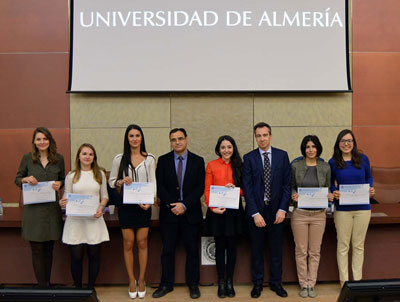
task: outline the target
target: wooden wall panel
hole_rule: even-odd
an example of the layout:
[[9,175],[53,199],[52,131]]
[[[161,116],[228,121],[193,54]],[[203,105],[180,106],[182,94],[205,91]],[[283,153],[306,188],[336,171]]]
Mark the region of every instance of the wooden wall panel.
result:
[[400,108],[400,74],[400,53],[353,53],[353,85],[354,89],[353,100],[353,126],[366,125],[370,126],[375,125],[400,125],[400,120],[399,116]]
[[357,52],[360,51],[400,51],[400,17],[400,1],[396,0],[353,0],[352,11],[353,33],[353,51]]
[[372,165],[380,167],[400,167],[400,138],[400,126],[370,126],[372,127],[363,126],[365,127],[355,126],[353,130],[356,137],[358,146],[369,158]]
[[69,128],[69,97],[66,93],[68,80],[68,54],[4,54],[0,55],[0,89],[1,93],[0,112],[0,128],[35,128],[42,125],[51,128]]
[[68,0],[0,0],[0,52],[66,52],[69,50],[68,37]]

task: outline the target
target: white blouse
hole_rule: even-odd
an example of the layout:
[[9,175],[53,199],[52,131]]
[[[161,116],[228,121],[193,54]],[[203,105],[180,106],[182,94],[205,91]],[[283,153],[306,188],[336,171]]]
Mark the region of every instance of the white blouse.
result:
[[[128,171],[128,175],[125,175],[125,172],[123,172],[123,177],[128,176],[132,178],[134,182],[149,182],[154,184],[154,191],[156,197],[156,178],[155,173],[156,167],[156,163],[154,155],[148,153],[147,157],[136,167],[134,169],[130,164]],[[118,173],[122,157],[123,154],[118,154],[114,159],[112,164],[112,168],[110,173],[109,182],[110,187],[115,188],[115,183],[118,178]]]

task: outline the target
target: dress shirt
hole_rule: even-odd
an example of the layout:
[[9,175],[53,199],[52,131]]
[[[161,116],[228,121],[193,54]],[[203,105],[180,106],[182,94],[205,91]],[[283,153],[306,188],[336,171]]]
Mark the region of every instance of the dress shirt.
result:
[[186,150],[185,153],[181,155],[179,155],[175,152],[174,153],[174,158],[176,175],[178,175],[178,171],[179,157],[180,156],[182,157],[182,182],[181,184],[177,184],[179,185],[180,193],[180,201],[183,201],[183,184],[185,173],[187,163],[188,153]]

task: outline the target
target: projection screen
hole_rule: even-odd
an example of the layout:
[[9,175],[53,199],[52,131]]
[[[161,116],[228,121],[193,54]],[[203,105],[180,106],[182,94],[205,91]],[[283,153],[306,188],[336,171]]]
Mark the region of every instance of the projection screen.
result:
[[71,39],[69,92],[131,92],[147,91],[152,92],[187,91],[351,91],[349,72],[347,0],[135,0],[71,0]]

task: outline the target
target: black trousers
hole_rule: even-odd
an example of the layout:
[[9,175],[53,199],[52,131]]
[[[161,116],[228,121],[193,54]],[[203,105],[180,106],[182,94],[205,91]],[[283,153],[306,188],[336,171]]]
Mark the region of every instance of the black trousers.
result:
[[97,278],[99,272],[100,266],[100,258],[101,244],[92,245],[86,244],[81,244],[77,245],[69,245],[71,256],[71,272],[74,282],[75,287],[80,288],[82,287],[82,279],[83,265],[84,251],[86,247],[88,257],[88,288],[94,288],[95,282]]
[[272,213],[270,206],[266,206],[262,214],[267,225],[266,227],[262,228],[257,227],[254,223],[254,219],[250,216],[249,221],[249,233],[251,240],[251,265],[252,281],[254,285],[262,285],[264,281],[264,259],[265,233],[268,233],[268,243],[270,259],[270,273],[269,284],[280,284],[282,281],[282,253],[283,233],[284,227],[283,223],[278,224],[274,224],[276,217],[276,213]]
[[50,281],[53,255],[54,241],[36,242],[30,241],[32,257],[32,261],[35,275],[38,282],[39,287],[45,288],[50,286]]
[[161,285],[170,286],[174,286],[175,268],[175,251],[178,239],[180,236],[182,238],[186,252],[186,261],[185,270],[186,282],[188,286],[197,286],[200,280],[199,243],[199,224],[189,224],[184,216],[180,218],[178,223],[161,223],[161,231],[162,245],[163,243],[161,258],[162,270]]
[[[236,261],[236,257],[237,237],[235,236],[214,236],[216,251],[216,264],[219,281],[220,280],[225,278],[225,272],[228,279],[233,279],[234,270]],[[225,251],[226,253],[226,266],[225,263]]]

